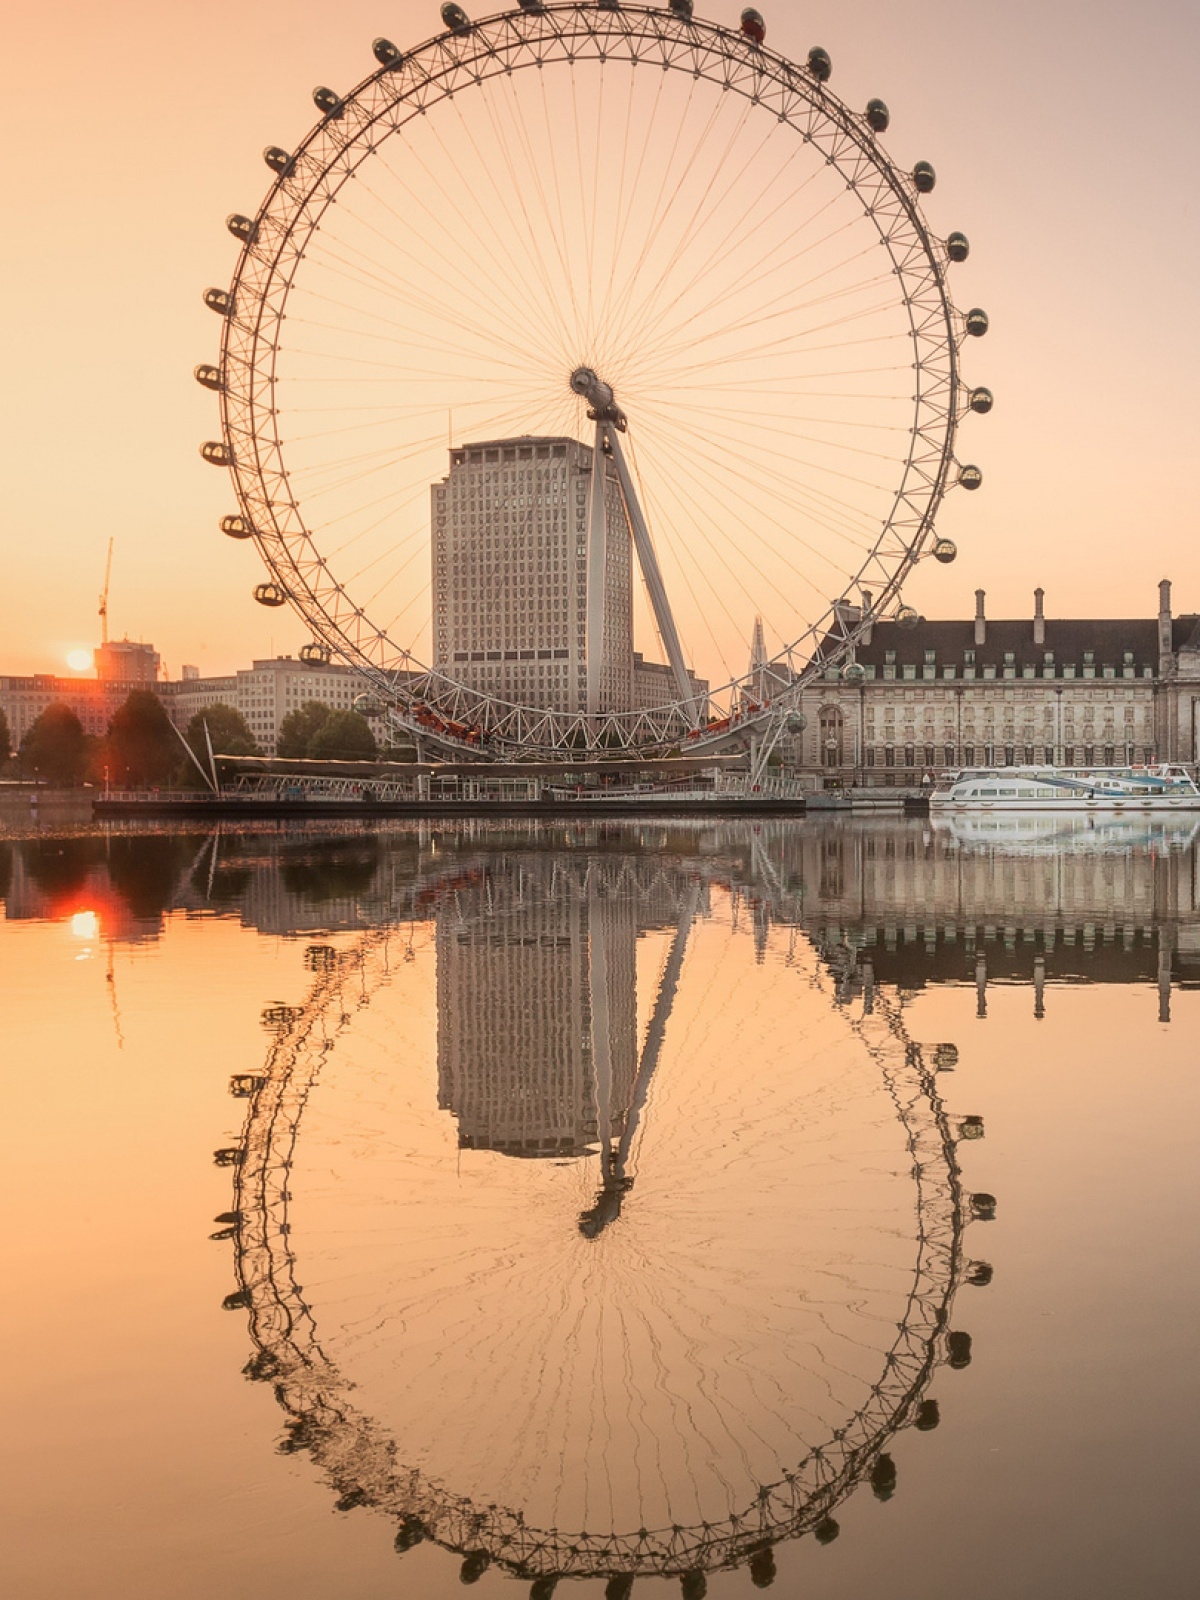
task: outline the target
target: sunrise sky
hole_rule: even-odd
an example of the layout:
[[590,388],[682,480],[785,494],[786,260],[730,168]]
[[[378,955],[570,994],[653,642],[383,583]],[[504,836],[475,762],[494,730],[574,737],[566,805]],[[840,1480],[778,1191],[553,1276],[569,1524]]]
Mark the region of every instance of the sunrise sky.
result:
[[[119,1],[105,8],[75,3],[26,8],[6,25],[7,224],[0,245],[5,354],[0,672],[64,671],[67,651],[98,642],[97,601],[109,537],[115,537],[109,631],[154,641],[174,677],[184,661],[218,673],[275,650],[295,652],[307,635],[289,611],[263,612],[249,596],[262,571],[253,549],[222,538],[216,519],[234,508],[229,480],[200,461],[197,445],[217,432],[215,398],[194,384],[192,366],[216,356],[218,325],[199,298],[206,285],[227,283],[236,257],[225,214],[254,211],[267,187],[263,145],[293,146],[313,122],[312,86],[352,87],[373,65],[369,43],[382,33],[407,49],[440,28],[436,1],[207,0],[203,3]],[[797,59],[818,43],[833,55],[833,89],[854,107],[879,94],[893,112],[886,147],[900,163],[931,159],[939,180],[926,212],[937,231],[966,230],[973,252],[953,285],[957,304],[986,307],[992,331],[970,350],[970,378],[996,391],[993,414],[970,422],[969,458],[986,473],[980,494],[952,496],[939,525],[961,550],[954,567],[921,566],[908,595],[930,617],[968,613],[983,586],[991,616],[1028,614],[1034,585],[1045,587],[1049,614],[1149,615],[1160,576],[1174,579],[1177,610],[1200,610],[1192,379],[1200,363],[1195,303],[1200,217],[1192,120],[1200,77],[1200,19],[1184,0],[972,4],[933,0],[815,0],[763,6],[770,45]],[[698,13],[735,25],[739,0],[702,0]]]

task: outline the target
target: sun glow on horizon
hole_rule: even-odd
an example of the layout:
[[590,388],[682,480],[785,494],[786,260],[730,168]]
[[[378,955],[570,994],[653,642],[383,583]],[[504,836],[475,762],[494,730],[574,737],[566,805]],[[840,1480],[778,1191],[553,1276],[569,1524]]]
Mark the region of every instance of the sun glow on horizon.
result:
[[81,672],[89,670],[93,665],[93,653],[91,649],[84,647],[70,649],[66,656],[67,664],[72,671]]

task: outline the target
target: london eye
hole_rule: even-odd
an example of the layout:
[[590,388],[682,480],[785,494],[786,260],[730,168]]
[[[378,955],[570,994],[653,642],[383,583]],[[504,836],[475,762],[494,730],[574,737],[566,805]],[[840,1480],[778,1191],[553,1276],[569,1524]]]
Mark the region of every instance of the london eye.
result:
[[[663,6],[523,2],[477,22],[455,3],[441,6],[442,30],[410,51],[377,38],[374,70],[352,89],[316,88],[317,121],[297,143],[264,150],[273,181],[259,208],[227,219],[240,250],[230,285],[204,294],[222,324],[219,358],[195,372],[220,398],[221,436],[201,447],[205,460],[230,471],[238,502],[221,529],[256,545],[268,572],[253,592],[264,606],[292,606],[309,630],[308,659],[348,661],[395,724],[448,749],[507,757],[716,747],[784,709],[815,674],[856,671],[854,641],[875,617],[917,623],[903,586],[917,561],[955,559],[934,520],[948,490],[979,486],[981,470],[955,453],[960,418],[992,408],[991,391],[964,385],[961,346],[988,330],[985,311],[955,309],[948,278],[970,249],[964,233],[936,234],[922,212],[937,176],[927,159],[902,168],[883,149],[891,113],[880,98],[854,110],[831,90],[831,57],[818,46],[798,65],[769,49],[762,15],[747,9],[733,26],[700,20],[687,0]],[[633,644],[657,688],[638,692],[610,664]],[[504,584],[507,610],[490,635],[479,613]]]

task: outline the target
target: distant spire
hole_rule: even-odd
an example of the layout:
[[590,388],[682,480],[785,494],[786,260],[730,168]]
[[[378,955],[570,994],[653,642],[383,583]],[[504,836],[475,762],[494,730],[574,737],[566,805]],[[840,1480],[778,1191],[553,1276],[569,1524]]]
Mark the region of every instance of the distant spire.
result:
[[768,661],[762,615],[756,615],[752,637],[749,667],[748,671],[753,684],[753,694],[760,704],[766,700],[766,672]]

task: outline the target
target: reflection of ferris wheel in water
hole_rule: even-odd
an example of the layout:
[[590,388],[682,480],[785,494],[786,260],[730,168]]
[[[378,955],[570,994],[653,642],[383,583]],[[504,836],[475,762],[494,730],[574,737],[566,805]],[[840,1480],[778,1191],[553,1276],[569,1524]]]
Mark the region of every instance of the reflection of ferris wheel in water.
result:
[[[315,90],[321,119],[295,150],[264,152],[277,178],[256,216],[228,219],[243,247],[230,289],[204,296],[225,321],[220,363],[197,368],[198,381],[221,393],[223,437],[201,453],[232,471],[240,505],[223,530],[256,541],[271,574],[254,592],[263,605],[293,605],[313,632],[307,658],[355,664],[397,722],[448,744],[504,753],[716,744],[785,702],[813,674],[849,660],[866,611],[916,624],[900,588],[917,559],[955,557],[932,523],[948,486],[977,487],[980,471],[954,459],[959,412],[991,409],[990,391],[962,388],[959,345],[988,327],[983,311],[955,312],[946,267],[968,255],[963,234],[937,239],[920,212],[934,168],[898,169],[878,142],[890,119],[882,100],[855,113],[829,90],[830,57],[816,48],[800,68],[764,47],[762,17],[747,10],[738,31],[696,19],[689,0],[661,7],[521,1],[521,8],[473,23],[455,3],[441,7],[446,31],[407,54],[377,39],[378,69],[347,95]],[[512,605],[558,607],[564,638],[476,638],[477,653],[437,643],[441,591],[430,566],[430,486],[446,476],[448,428],[460,442],[498,444],[492,489],[459,509],[477,545],[447,554],[482,595],[509,569]],[[623,607],[646,656],[665,655],[665,705],[638,709],[606,688],[607,649]],[[605,463],[609,493],[568,493],[568,476],[538,445],[587,438]],[[625,600],[605,576],[624,559]],[[758,617],[751,671],[744,652]],[[688,668],[713,685],[705,699]]]
[[[262,1073],[234,1078],[234,1092],[250,1097],[241,1145],[218,1156],[233,1167],[239,1289],[226,1303],[247,1309],[257,1351],[247,1373],[270,1382],[289,1417],[287,1448],[306,1450],[332,1483],[341,1507],[369,1506],[396,1519],[398,1550],[427,1537],[462,1556],[464,1580],[494,1564],[548,1596],[560,1577],[606,1578],[617,1596],[638,1576],[678,1575],[686,1596],[704,1594],[703,1573],[747,1564],[760,1587],[774,1572],[773,1546],[811,1532],[820,1543],[837,1536],[834,1511],[867,1481],[885,1499],[896,1483],[888,1443],[901,1428],[937,1426],[933,1373],[969,1361],[970,1341],[949,1329],[954,1290],[964,1275],[957,1138],[936,1090],[936,1066],[907,1038],[901,1014],[885,995],[850,1025],[856,1059],[826,1048],[827,1069],[747,1083],[713,1071],[689,1042],[688,1061],[698,1072],[669,1069],[646,1107],[646,1070],[653,1072],[688,957],[704,962],[734,934],[698,915],[703,892],[696,877],[667,865],[587,861],[573,882],[536,883],[537,862],[508,885],[489,869],[458,872],[420,913],[437,919],[366,934],[353,949],[314,948],[304,1006],[267,1013],[274,1036]],[[338,1079],[338,1059],[387,990],[426,963],[434,938],[478,950],[495,979],[498,917],[515,961],[575,920],[583,949],[611,975],[620,967],[619,907],[655,897],[670,935],[624,1124],[641,1118],[638,1192],[623,1211],[602,1135],[597,1204],[570,1222],[579,1197],[594,1194],[594,1162],[478,1155],[469,1169],[444,1149],[434,1161],[413,1128],[421,1113],[402,1088],[402,1151],[388,1157],[389,1121],[371,1095],[346,1117],[346,1097],[362,1089],[361,1067]],[[780,982],[820,991],[815,1060],[830,1043],[846,1041],[845,1017],[816,965],[779,963]],[[493,994],[497,1017],[511,1015],[515,995]],[[393,1047],[394,1019],[378,1018],[379,1040]],[[352,1167],[334,1172],[338,1151],[353,1150]],[[970,1267],[968,1281],[986,1283],[990,1268]]]

